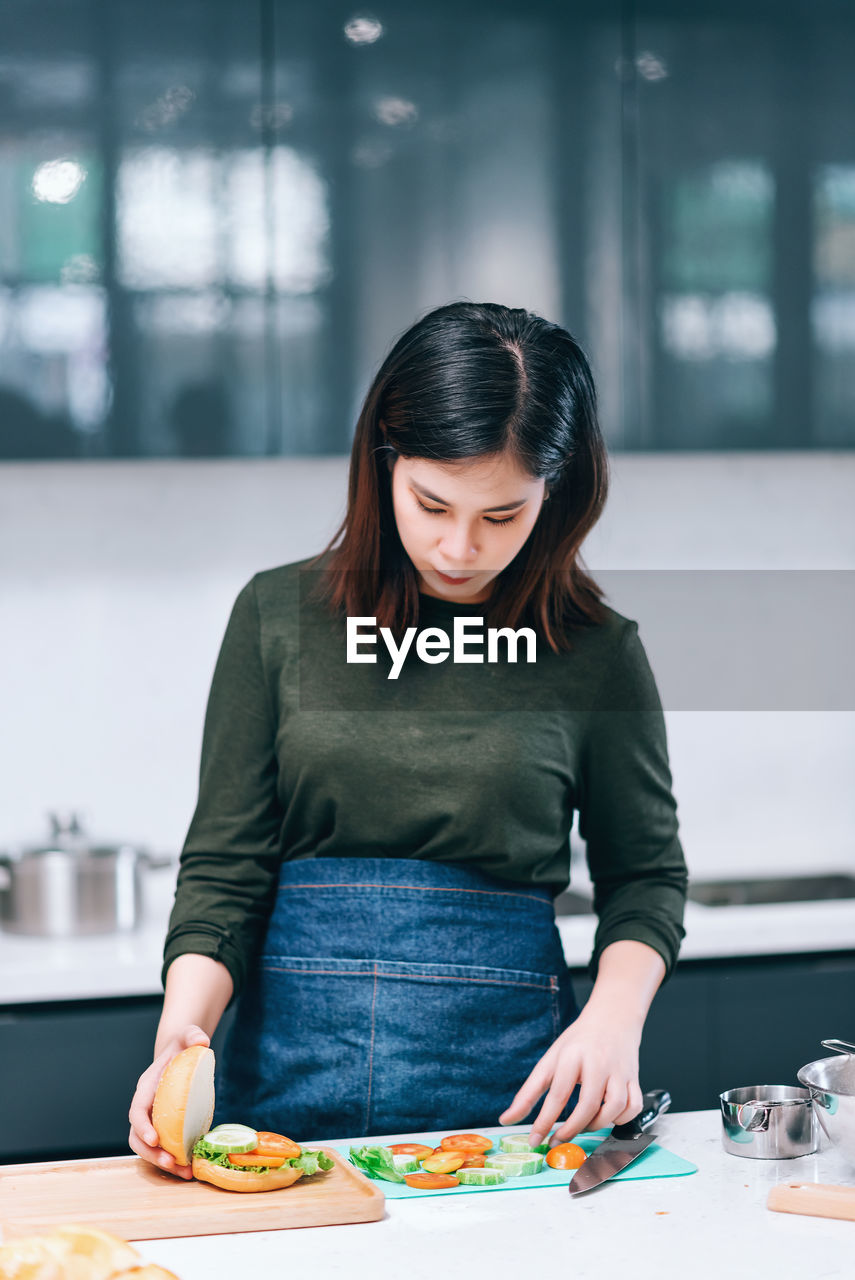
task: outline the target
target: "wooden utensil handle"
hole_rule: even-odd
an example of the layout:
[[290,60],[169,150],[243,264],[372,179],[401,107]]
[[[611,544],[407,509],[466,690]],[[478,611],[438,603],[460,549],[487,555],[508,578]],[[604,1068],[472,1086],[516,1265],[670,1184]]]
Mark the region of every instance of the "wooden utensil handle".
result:
[[810,1183],[778,1184],[770,1190],[767,1201],[767,1208],[776,1211],[855,1221],[855,1187]]

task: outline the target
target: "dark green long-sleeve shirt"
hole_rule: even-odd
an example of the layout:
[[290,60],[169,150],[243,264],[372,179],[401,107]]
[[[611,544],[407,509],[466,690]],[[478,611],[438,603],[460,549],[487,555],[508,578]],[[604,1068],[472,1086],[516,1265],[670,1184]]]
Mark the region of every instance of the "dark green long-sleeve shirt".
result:
[[[239,593],[229,619],[212,680],[203,734],[198,800],[182,851],[176,895],[165,945],[163,975],[175,956],[192,951],[224,962],[239,993],[274,900],[280,860],[326,856],[421,858],[465,864],[503,879],[548,884],[557,895],[569,882],[569,828],[578,809],[599,919],[590,969],[595,972],[601,950],[615,940],[638,939],[661,953],[670,974],[682,939],[686,880],[659,696],[635,623],[608,609],[605,622],[573,631],[573,650],[556,654],[538,635],[535,663],[527,662],[524,643],[512,664],[500,642],[499,661],[489,662],[472,623],[466,653],[485,655],[482,664],[423,662],[413,646],[395,680],[387,645],[370,625],[362,623],[363,654],[376,654],[376,664],[346,664],[346,624],[306,598],[316,575],[301,561],[256,574]],[[420,594],[418,628],[439,627],[453,640],[454,617],[484,618],[484,606],[456,604]]]

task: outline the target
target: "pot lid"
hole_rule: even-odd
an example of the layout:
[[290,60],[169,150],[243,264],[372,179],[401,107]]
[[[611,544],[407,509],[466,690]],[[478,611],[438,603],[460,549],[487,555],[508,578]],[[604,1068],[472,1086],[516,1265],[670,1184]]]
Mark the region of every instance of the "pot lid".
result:
[[67,814],[50,811],[47,815],[51,830],[48,842],[38,845],[19,845],[9,850],[7,856],[17,861],[27,858],[59,854],[79,858],[114,858],[118,856],[136,856],[143,851],[128,842],[91,844],[80,815],[73,811]]

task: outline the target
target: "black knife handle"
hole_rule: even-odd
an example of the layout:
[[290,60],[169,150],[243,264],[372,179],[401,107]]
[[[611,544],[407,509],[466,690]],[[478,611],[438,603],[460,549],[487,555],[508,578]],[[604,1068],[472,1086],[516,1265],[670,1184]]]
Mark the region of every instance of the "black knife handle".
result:
[[624,1140],[636,1138],[643,1132],[652,1125],[656,1118],[665,1112],[670,1108],[672,1099],[667,1090],[659,1089],[643,1093],[641,1112],[630,1121],[614,1127],[610,1136],[614,1138]]

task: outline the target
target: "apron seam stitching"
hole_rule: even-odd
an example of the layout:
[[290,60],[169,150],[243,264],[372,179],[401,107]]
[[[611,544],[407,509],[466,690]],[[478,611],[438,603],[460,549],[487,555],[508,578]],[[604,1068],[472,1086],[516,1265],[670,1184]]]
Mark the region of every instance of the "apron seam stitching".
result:
[[[416,977],[428,978],[435,981],[447,981],[521,987],[555,993],[556,986],[551,974],[548,983],[521,982],[512,979],[468,977],[453,975],[440,975],[423,972],[417,972],[401,974],[389,973],[378,974],[376,963],[372,970],[339,970],[311,969],[269,965],[263,967],[263,972],[276,972],[302,974],[367,977],[373,974],[376,1000],[377,978],[397,979],[401,980]],[[372,1004],[372,1051],[373,1045],[374,1025],[373,1021],[374,1009]]]
[[278,892],[297,889],[336,888],[407,889],[422,892],[440,892],[474,894],[495,897],[507,897],[547,904],[546,898],[533,894],[523,894],[500,890],[465,889],[446,886],[425,886],[367,882],[321,882],[317,883],[278,884]]
[[376,1008],[377,986],[377,967],[376,962],[373,967],[374,979],[371,1014],[371,1034],[369,1052],[369,1063],[365,1126],[364,1131],[367,1135],[370,1131],[370,1115],[373,1069],[373,1062],[375,1038],[376,1020],[375,1012]]

